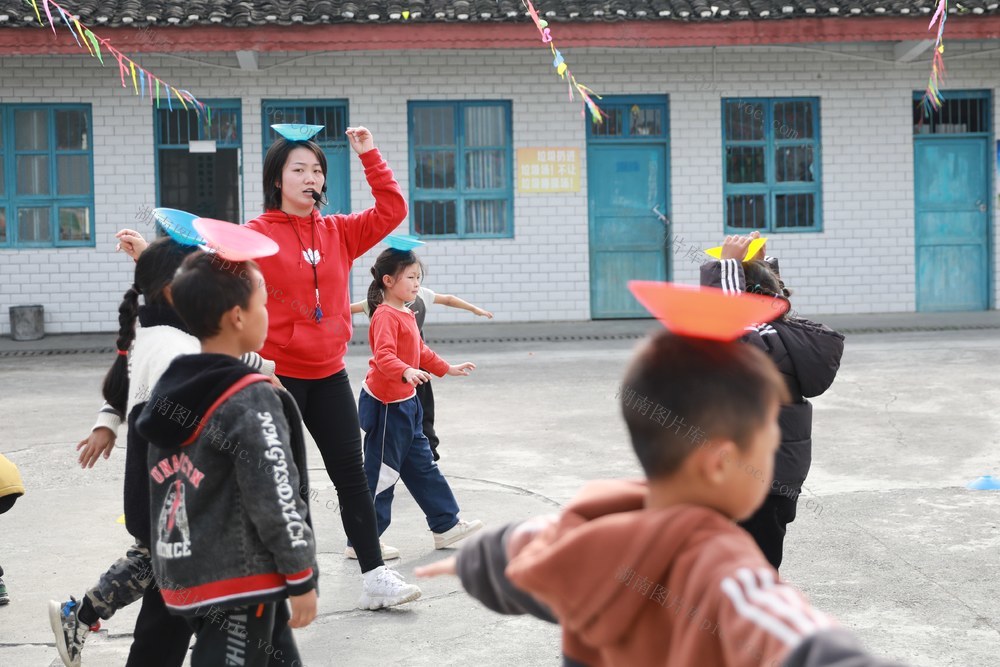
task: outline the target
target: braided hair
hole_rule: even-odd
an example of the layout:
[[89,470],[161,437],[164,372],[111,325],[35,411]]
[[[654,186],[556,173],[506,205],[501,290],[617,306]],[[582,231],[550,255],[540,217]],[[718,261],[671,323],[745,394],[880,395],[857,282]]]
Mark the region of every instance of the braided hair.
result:
[[769,264],[763,260],[756,260],[748,262],[743,262],[743,269],[747,287],[746,292],[782,299],[789,302],[789,308],[779,319],[785,319],[791,311],[789,298],[792,293],[785,285]]
[[179,244],[169,237],[163,237],[150,244],[142,253],[137,260],[133,285],[126,291],[118,310],[119,331],[116,343],[117,357],[104,378],[102,392],[105,401],[121,414],[126,415],[129,385],[127,353],[134,340],[139,309],[139,295],[143,295],[145,304],[170,305],[166,291],[184,258],[198,248]]

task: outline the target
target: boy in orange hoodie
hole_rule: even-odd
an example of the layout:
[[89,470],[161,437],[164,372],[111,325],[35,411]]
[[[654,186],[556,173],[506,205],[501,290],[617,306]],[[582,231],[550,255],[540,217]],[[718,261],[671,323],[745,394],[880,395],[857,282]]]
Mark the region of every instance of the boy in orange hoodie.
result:
[[663,332],[645,343],[633,359],[619,394],[632,445],[647,480],[591,482],[558,518],[511,525],[473,537],[458,556],[417,570],[418,577],[457,573],[467,591],[495,611],[508,614],[528,613],[562,625],[564,666],[795,667],[888,665],[864,653],[852,636],[807,602],[800,592],[780,581],[754,542],[735,522],[752,514],[765,498],[776,452],[780,439],[778,412],[788,394],[778,370],[762,351],[739,343],[691,338]]

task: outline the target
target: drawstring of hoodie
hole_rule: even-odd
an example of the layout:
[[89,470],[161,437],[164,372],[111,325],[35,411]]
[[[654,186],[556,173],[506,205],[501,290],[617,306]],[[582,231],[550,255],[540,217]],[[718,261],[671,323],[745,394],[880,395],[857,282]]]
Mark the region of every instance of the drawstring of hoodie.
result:
[[297,230],[296,224],[289,213],[285,212],[288,221],[291,226],[302,251],[299,261],[298,266],[301,267],[301,257],[305,257],[310,264],[313,272],[315,292],[315,303],[314,318],[318,324],[322,321],[323,314],[320,301],[320,293],[318,281],[318,273],[317,266],[319,262],[321,254],[316,247],[315,236],[315,218],[311,216],[311,247],[307,250]]

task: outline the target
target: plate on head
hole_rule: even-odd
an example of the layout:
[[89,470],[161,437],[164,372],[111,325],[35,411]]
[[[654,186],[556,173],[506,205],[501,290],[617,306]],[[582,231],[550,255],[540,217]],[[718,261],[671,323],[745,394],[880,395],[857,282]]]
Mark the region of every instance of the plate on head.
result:
[[194,228],[193,222],[198,216],[185,211],[169,208],[154,208],[152,212],[153,217],[170,237],[182,245],[194,246],[203,245],[205,241]]
[[427,244],[415,236],[409,235],[390,235],[385,238],[387,244],[394,249],[404,251],[409,251]]
[[[767,241],[767,238],[761,237],[752,240],[747,249],[746,254],[742,261],[745,262],[750,260],[764,245]],[[721,258],[722,247],[720,246],[707,249],[703,252],[717,259]]]
[[326,126],[320,125],[298,124],[274,124],[269,126],[288,141],[306,141],[311,139],[322,130]]
[[277,254],[279,247],[277,243],[265,235],[243,226],[224,221],[207,218],[196,218],[193,222],[194,227],[205,240],[204,245],[222,258],[233,261],[243,261]]
[[748,326],[770,321],[782,315],[789,308],[786,300],[746,293],[726,294],[719,288],[683,285],[666,282],[633,280],[628,282],[628,287],[637,300],[670,331],[679,335],[719,341],[732,341],[743,335]]

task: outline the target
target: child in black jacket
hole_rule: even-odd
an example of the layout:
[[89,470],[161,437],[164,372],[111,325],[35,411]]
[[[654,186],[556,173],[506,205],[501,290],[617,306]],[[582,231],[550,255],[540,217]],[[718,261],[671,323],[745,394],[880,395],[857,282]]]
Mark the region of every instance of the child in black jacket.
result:
[[295,665],[299,658],[290,628],[303,627],[314,619],[317,605],[315,544],[308,514],[308,484],[298,471],[305,471],[304,437],[297,408],[289,395],[272,387],[269,380],[239,360],[242,354],[261,348],[267,332],[266,287],[255,262],[224,263],[215,256],[198,251],[186,259],[172,284],[174,307],[201,344],[201,353],[177,357],[162,375],[135,426],[149,442],[151,547],[154,573],[169,611],[187,618],[197,637],[191,658],[192,667],[229,664],[229,658],[254,667],[267,665],[271,659]]
[[[811,463],[812,404],[806,399],[823,394],[835,379],[843,353],[844,337],[825,326],[800,317],[790,309],[788,313],[770,323],[756,326],[745,335],[742,340],[761,349],[771,357],[783,375],[793,401],[782,407],[779,417],[781,445],[775,459],[774,476],[765,502],[752,516],[741,524],[754,538],[770,563],[777,569],[781,565],[786,527],[795,519],[797,502]],[[701,285],[721,288],[731,293],[748,291],[786,301],[790,295],[780,277],[777,259],[765,256],[764,246],[750,261],[742,261],[749,245],[759,232],[744,236],[728,236],[723,245],[721,259],[707,262],[701,266]]]

